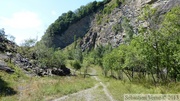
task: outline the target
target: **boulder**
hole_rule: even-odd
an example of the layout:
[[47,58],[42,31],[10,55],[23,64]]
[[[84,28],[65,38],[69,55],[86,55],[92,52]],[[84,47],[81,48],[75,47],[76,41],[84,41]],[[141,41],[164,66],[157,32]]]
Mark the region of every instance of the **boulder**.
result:
[[10,74],[15,72],[14,71],[14,70],[8,67],[0,66],[0,70],[2,70]]
[[66,67],[63,65],[62,67],[58,68],[53,68],[52,70],[52,74],[62,76],[66,76],[71,74],[70,69]]
[[36,68],[36,74],[39,76],[44,76],[45,72],[46,71],[40,68]]
[[142,0],[142,2],[141,0],[142,4],[151,4],[159,0]]
[[16,61],[21,61],[23,57],[18,53],[17,52],[15,59],[16,57]]

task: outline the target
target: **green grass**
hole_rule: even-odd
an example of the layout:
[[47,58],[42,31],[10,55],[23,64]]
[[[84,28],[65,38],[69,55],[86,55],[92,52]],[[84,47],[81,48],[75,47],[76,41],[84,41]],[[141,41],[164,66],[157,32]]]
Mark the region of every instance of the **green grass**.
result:
[[124,94],[178,94],[180,90],[180,83],[174,84],[175,83],[170,84],[167,86],[157,86],[157,87],[146,84],[145,85],[143,84],[137,84],[130,82],[127,81],[127,82],[122,81],[118,80],[110,79],[109,82],[108,90],[109,90],[113,97],[117,100],[118,100],[122,101],[123,99]]
[[[2,82],[1,81],[0,87],[4,86],[13,89],[16,93],[11,95],[7,95],[0,93],[0,101],[34,101],[51,100],[62,96],[77,92],[81,90],[89,88],[94,86],[97,82],[89,76],[86,77],[88,78],[83,78],[83,75],[72,76],[62,77],[57,76],[49,77],[28,77],[23,73],[21,69],[11,64],[9,64],[10,67],[15,69],[15,73],[13,74],[8,74],[5,72],[0,72],[0,78]],[[90,67],[96,70],[97,74],[101,81],[102,82],[106,85],[110,93],[113,97],[115,100],[122,101],[123,99],[124,94],[175,94],[179,93],[180,89],[180,83],[171,83],[167,85],[161,86],[160,85],[156,87],[150,83],[148,83],[148,81],[144,83],[137,83],[137,81],[131,82],[127,80],[122,81],[120,80],[116,80],[110,77],[105,78],[102,73],[102,71],[100,67],[91,65]],[[100,90],[97,90],[103,88],[101,86],[95,90],[100,91],[95,95],[100,96],[100,95],[104,96],[104,93]],[[92,69],[89,69],[88,72],[90,73]],[[80,73],[75,73],[78,74]],[[98,96],[97,99],[99,98]]]
[[124,80],[117,80],[110,77],[106,77],[106,79],[102,73],[102,69],[98,66],[93,66],[96,70],[98,74],[98,77],[102,80],[100,81],[107,85],[107,87],[110,93],[113,97],[114,99],[119,101],[123,101],[124,97],[124,94],[179,94],[180,88],[180,82],[176,83],[170,83],[167,85],[159,85],[156,87],[151,83],[153,82],[146,81],[139,83],[138,80],[134,80],[133,82],[130,82],[127,77],[126,78],[124,74]]
[[42,86],[42,91],[40,92],[44,94],[43,95],[58,97],[65,95],[74,93],[80,90],[86,89],[94,86],[94,83],[92,79],[90,78],[84,78],[81,76],[76,77],[77,76],[73,77],[64,77],[62,78],[56,77],[52,79],[51,77],[51,80],[57,80],[54,82],[47,83]]
[[0,93],[0,101],[37,101],[48,100],[63,96],[69,94],[74,93],[81,90],[89,88],[94,86],[94,82],[95,83],[93,79],[89,77],[88,78],[84,78],[80,75],[75,76],[59,77],[61,76],[43,77],[29,77],[25,75],[21,69],[11,64],[9,64],[9,66],[15,69],[15,73],[11,74],[7,74],[6,72],[1,72],[0,70],[0,78],[2,81],[4,85],[2,86],[6,87],[5,86],[14,90],[16,93],[12,95],[7,95]]

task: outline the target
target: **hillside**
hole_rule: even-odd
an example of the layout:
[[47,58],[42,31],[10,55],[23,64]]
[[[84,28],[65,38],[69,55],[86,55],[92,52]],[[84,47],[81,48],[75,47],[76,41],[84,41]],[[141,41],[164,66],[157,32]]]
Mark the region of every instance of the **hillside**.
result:
[[[59,29],[63,28],[64,24],[60,25],[57,25],[56,23],[66,14],[68,15],[70,12],[61,15],[52,25],[50,25],[46,32],[41,41],[45,43],[46,46],[51,47],[58,47],[63,48],[74,42],[74,37],[78,38],[82,38],[82,40],[80,44],[83,50],[90,49],[99,45],[107,45],[109,42],[113,47],[117,47],[120,44],[124,42],[126,35],[127,37],[127,32],[125,26],[129,27],[132,33],[137,34],[138,34],[139,28],[143,26],[144,27],[148,28],[149,26],[149,22],[147,21],[139,20],[139,17],[141,17],[143,12],[143,7],[144,9],[145,5],[150,5],[152,9],[156,9],[157,10],[156,14],[153,15],[155,16],[159,16],[159,18],[162,18],[165,13],[166,15],[166,12],[170,11],[172,7],[174,7],[180,5],[180,1],[176,0],[125,0],[127,1],[119,0],[110,0],[109,4],[106,0],[103,1],[107,3],[104,3],[100,6],[94,6],[98,8],[96,10],[92,10],[92,12],[85,14],[76,21],[74,21],[71,25],[71,23],[63,30],[58,32],[53,28]],[[91,3],[78,9],[80,12],[83,7],[90,7],[89,6]],[[97,5],[103,3],[101,2],[95,3],[94,1],[92,4]],[[57,26],[55,27],[51,27],[55,25],[55,23]],[[65,22],[67,21],[62,20]],[[159,23],[160,25],[160,20]]]
[[[0,100],[5,101],[52,101],[50,100],[59,101],[122,101],[126,99],[128,101],[140,96],[147,98],[143,101],[159,101],[163,100],[172,101],[180,101],[180,95],[179,93],[180,89],[180,0],[104,0],[99,2],[95,1],[81,7],[74,12],[70,11],[61,15],[49,26],[41,40],[38,43],[36,39],[28,39],[23,41],[21,46],[18,46],[13,42],[7,39],[4,30],[0,31]],[[126,95],[128,94],[133,94],[132,96]]]
[[88,31],[91,27],[92,26],[92,22],[95,16],[95,13],[104,7],[104,5],[108,3],[111,0],[105,0],[101,2],[97,2],[95,1],[90,3],[85,6],[82,6],[74,12],[70,11],[66,13],[64,13],[60,16],[59,17],[54,23],[52,23],[46,31],[44,36],[42,38],[41,42],[45,44],[48,47],[52,47],[52,46],[57,48],[58,47],[63,48],[74,42],[74,38],[76,35],[76,38],[82,38]]
[[[67,47],[63,51],[67,58],[74,61],[69,63],[77,70],[81,68],[82,64],[86,71],[90,64],[99,65],[102,69],[104,76],[110,76],[119,79],[123,80],[125,75],[131,81],[137,80],[137,78],[142,78],[143,77],[149,81],[151,81],[155,86],[160,83],[175,82],[179,81],[180,75],[180,62],[180,36],[179,32],[180,32],[179,22],[180,18],[179,14],[180,8],[180,0],[108,0],[110,1],[105,0],[100,2],[101,6],[96,6],[100,3],[94,2],[89,4],[94,4],[94,6],[88,6],[90,5],[83,6],[84,9],[88,7],[101,7],[94,10],[86,10],[92,13],[85,13],[84,12],[85,16],[81,16],[80,20],[71,24],[65,30],[55,33],[52,27],[54,23],[48,28],[44,36],[52,35],[50,37],[46,37],[46,40],[42,38],[40,42],[47,47],[62,49],[62,48]],[[62,28],[62,26],[57,26],[54,28]],[[59,18],[63,17],[65,15],[61,15]],[[81,11],[85,11],[81,7]],[[58,18],[55,23],[60,20]],[[47,32],[51,29],[51,33]],[[150,77],[148,80],[146,76]],[[68,13],[64,14],[68,16]],[[141,80],[139,79],[139,83]],[[80,39],[77,41],[75,40]],[[72,44],[69,46],[67,45]]]

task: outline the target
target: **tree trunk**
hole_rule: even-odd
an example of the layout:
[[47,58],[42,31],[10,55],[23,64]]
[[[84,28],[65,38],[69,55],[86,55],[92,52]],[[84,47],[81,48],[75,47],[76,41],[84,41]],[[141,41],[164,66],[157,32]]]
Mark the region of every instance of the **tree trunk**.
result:
[[132,80],[134,77],[134,68],[132,68]]
[[86,77],[87,71],[87,66],[84,71],[84,79]]
[[111,68],[111,76],[113,76],[113,70]]
[[129,74],[124,71],[126,70],[123,70],[123,71],[128,78],[130,82],[131,81],[132,81],[129,75],[127,75]]
[[154,76],[152,72],[151,73],[153,80],[155,87],[156,85],[156,81]]
[[123,74],[122,70],[119,70],[118,72],[119,76],[118,74],[118,79],[124,80],[123,79]]
[[107,77],[107,70],[104,69],[103,72],[104,70],[104,76]]

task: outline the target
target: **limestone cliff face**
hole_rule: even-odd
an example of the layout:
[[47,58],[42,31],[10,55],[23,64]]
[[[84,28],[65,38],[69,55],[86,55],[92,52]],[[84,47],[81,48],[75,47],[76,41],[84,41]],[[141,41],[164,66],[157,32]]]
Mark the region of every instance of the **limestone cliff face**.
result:
[[[173,6],[179,5],[180,7],[180,0],[125,0],[126,3],[123,3],[117,7],[114,8],[111,12],[111,13],[104,15],[102,13],[103,9],[100,10],[95,13],[85,17],[77,22],[69,26],[69,27],[63,34],[59,35],[55,35],[53,36],[53,40],[51,40],[53,46],[63,48],[67,46],[72,43],[73,43],[75,35],[77,39],[81,36],[82,40],[80,43],[82,50],[90,49],[99,45],[106,45],[109,43],[114,47],[116,47],[123,43],[126,35],[126,31],[122,28],[121,30],[117,31],[115,31],[115,27],[118,25],[122,25],[122,22],[126,17],[129,21],[129,23],[132,28],[134,34],[137,34],[139,26],[149,27],[147,22],[139,21],[138,18],[141,14],[142,9],[146,4],[150,4],[152,7],[157,9],[158,11],[158,16],[163,16],[166,12],[170,11]],[[111,0],[111,2],[107,4],[107,6],[115,2],[115,0]],[[97,23],[99,22],[99,18],[101,19],[101,23]]]
[[[116,8],[107,16],[103,18],[103,23],[99,25],[97,23],[93,23],[92,27],[90,29],[86,35],[83,39],[80,44],[83,50],[90,49],[93,47],[95,47],[98,45],[106,45],[109,43],[114,47],[116,47],[120,45],[120,44],[124,42],[124,37],[126,36],[126,32],[124,30],[117,32],[114,31],[113,28],[116,24],[120,24],[121,25],[123,18],[124,17],[125,17],[130,21],[129,23],[133,28],[134,35],[138,33],[138,27],[141,26],[148,27],[148,25],[146,22],[138,21],[138,17],[140,16],[142,8],[143,7],[147,4],[153,5],[152,6],[152,7],[157,9],[158,11],[159,16],[163,16],[166,12],[170,11],[172,7],[179,5],[180,5],[180,0],[127,0],[127,3]],[[91,22],[97,22],[97,19],[95,19]],[[99,14],[95,15],[98,16],[98,15]],[[108,21],[105,20],[109,19],[108,20]]]
[[74,42],[74,37],[78,38],[82,38],[84,35],[85,37],[85,35],[91,26],[92,22],[91,23],[92,19],[94,19],[92,15],[89,16],[87,16],[82,19],[76,23],[72,25],[61,35],[55,35],[54,37],[54,41],[53,41],[56,47],[60,47],[63,48]]
[[63,48],[64,48],[74,42],[74,38],[76,35],[76,39],[81,38],[84,36],[85,36],[85,35],[91,26],[92,20],[93,19],[94,19],[93,15],[88,15],[90,16],[87,16],[81,19],[75,23],[69,26],[64,32],[60,34],[56,34],[52,35],[45,33],[45,34],[42,38],[40,42],[41,42],[47,46],[48,47]]

